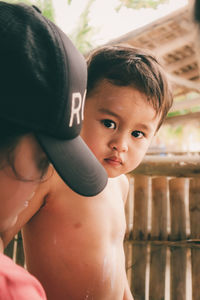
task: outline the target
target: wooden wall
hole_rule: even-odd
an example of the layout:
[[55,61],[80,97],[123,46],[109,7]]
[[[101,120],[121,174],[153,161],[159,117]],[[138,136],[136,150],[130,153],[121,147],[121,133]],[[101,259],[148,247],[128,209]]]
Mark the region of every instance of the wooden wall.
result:
[[130,182],[130,190],[126,205],[127,232],[124,245],[126,257],[126,266],[129,283],[135,300],[145,300],[149,299],[154,300],[200,300],[200,182],[199,171],[200,173],[199,157],[178,157],[153,157],[152,160],[147,157],[137,170],[130,174],[129,178]]

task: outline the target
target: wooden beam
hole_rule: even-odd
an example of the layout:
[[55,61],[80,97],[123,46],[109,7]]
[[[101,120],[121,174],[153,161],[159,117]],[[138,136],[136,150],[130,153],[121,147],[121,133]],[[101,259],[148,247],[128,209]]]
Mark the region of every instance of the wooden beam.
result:
[[[163,65],[169,73],[172,73],[176,71],[189,65],[191,65],[195,63],[196,63],[196,54],[194,53],[190,56],[181,58],[176,60],[177,61],[172,61],[171,63],[164,61]],[[170,52],[169,54],[171,54]]]
[[112,44],[128,42],[128,41],[138,37],[145,32],[148,34],[151,31],[155,28],[161,26],[163,26],[164,23],[172,21],[175,17],[175,19],[179,18],[182,19],[183,15],[187,15],[188,13],[188,5],[186,5],[186,6],[172,13],[168,14],[168,15],[150,23],[137,29],[131,31],[119,37],[108,42],[107,44],[112,45]]
[[179,72],[179,70],[174,74],[171,75],[177,76],[184,79],[188,80],[195,81],[199,78],[199,71],[197,67],[197,64],[195,68],[191,68],[193,67],[191,66],[190,65],[186,71],[186,68],[183,70]]
[[198,155],[191,156],[185,155],[176,156],[176,155],[172,156],[146,155],[140,165],[134,170],[129,174],[133,175],[137,174],[141,174],[149,176],[159,176],[180,177],[200,177],[200,156]]
[[178,76],[171,74],[168,73],[167,75],[170,81],[174,83],[179,86],[182,86],[190,89],[191,90],[195,91],[200,92],[200,83],[189,80],[186,79],[179,76]]
[[190,122],[194,122],[194,121],[198,123],[199,125],[200,123],[200,112],[196,112],[192,113],[189,113],[184,115],[180,115],[172,117],[170,117],[166,118],[163,124],[164,125],[177,125],[179,124],[184,125],[186,123]]
[[189,34],[184,34],[184,35],[170,41],[168,43],[161,46],[162,45],[157,45],[157,48],[154,49],[154,53],[159,57],[162,58],[162,56],[166,55],[169,53],[169,49],[170,49],[170,53],[177,51],[177,50],[182,48],[187,44],[192,44],[193,42],[193,37],[191,34],[191,32],[187,33]]
[[193,99],[188,99],[178,102],[174,102],[172,108],[171,107],[170,112],[177,111],[185,109],[189,109],[195,106],[200,106],[200,96],[198,97],[197,97]]

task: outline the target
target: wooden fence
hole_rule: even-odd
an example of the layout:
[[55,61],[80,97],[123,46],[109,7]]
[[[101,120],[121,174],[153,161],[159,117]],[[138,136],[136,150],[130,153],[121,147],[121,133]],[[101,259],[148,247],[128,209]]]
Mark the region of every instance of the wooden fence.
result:
[[[129,175],[130,185],[130,190],[126,205],[127,231],[124,245],[126,258],[126,266],[129,283],[135,300],[200,300],[200,155],[187,156],[183,155],[169,156],[148,155],[137,169]],[[10,243],[5,252],[19,264],[24,265],[24,259],[22,242],[20,232],[14,240]]]
[[135,300],[145,300],[149,299],[154,300],[200,300],[200,156],[156,156],[146,156],[142,163],[135,171],[130,174],[130,191],[126,206],[127,229],[125,242],[126,266],[129,283]]

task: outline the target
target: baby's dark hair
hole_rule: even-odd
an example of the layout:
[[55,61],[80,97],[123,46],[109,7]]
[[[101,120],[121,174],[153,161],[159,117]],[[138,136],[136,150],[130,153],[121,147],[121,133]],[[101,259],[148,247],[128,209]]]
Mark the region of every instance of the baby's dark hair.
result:
[[111,83],[118,86],[131,86],[143,93],[147,96],[147,101],[151,103],[157,113],[161,115],[160,121],[157,130],[160,127],[173,103],[172,93],[167,78],[163,69],[155,57],[149,51],[122,44],[124,45],[105,46],[98,48],[91,53],[87,59],[88,69],[88,74],[87,95],[90,95],[100,80],[106,79]]
[[195,0],[194,3],[194,19],[199,25],[200,23],[200,0]]

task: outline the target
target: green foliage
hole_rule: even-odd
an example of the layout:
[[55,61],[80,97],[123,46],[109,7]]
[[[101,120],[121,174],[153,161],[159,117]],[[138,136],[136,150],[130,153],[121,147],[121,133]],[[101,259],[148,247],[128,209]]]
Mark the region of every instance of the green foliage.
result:
[[52,0],[37,0],[36,2],[36,6],[38,6],[41,10],[44,16],[46,17],[53,22],[55,21],[54,10],[52,2]]
[[[88,0],[87,4],[84,10],[80,16],[78,25],[77,26],[74,30],[70,36],[74,43],[81,53],[85,53],[89,51],[92,47],[92,39],[94,32],[94,27],[93,29],[90,25],[89,27],[89,17],[90,9],[92,5],[95,0]],[[71,1],[67,1],[71,3],[72,0]]]
[[179,125],[176,127],[175,128],[172,132],[175,136],[182,136],[183,132],[183,126],[181,125]]
[[151,8],[155,9],[159,6],[158,5],[169,2],[169,0],[118,0],[120,1],[120,5],[116,8],[116,11],[118,11],[124,6],[128,8],[136,9],[147,8]]
[[43,15],[49,19],[54,22],[54,10],[52,2],[52,0],[20,0],[8,0],[5,2],[14,3],[24,3],[29,5],[33,5],[33,4],[39,7],[43,14]]
[[170,112],[169,112],[167,116],[170,117],[178,116],[179,115],[183,115],[194,112],[199,112],[200,110],[200,106],[196,106],[192,107],[188,109],[184,109],[176,111]]

